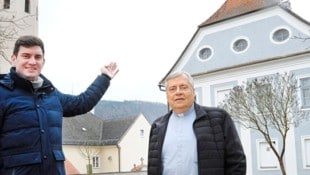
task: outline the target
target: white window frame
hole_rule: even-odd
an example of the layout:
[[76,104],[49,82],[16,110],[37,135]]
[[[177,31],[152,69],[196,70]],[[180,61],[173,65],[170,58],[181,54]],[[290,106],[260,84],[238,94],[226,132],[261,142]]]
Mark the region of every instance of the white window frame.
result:
[[304,135],[306,136],[301,136],[301,146],[302,160],[303,168],[306,169],[310,169],[310,135]]
[[[303,101],[302,89],[300,87],[299,91],[298,96],[299,94],[300,101],[300,105],[301,109],[310,109],[310,107],[308,106],[304,106]],[[298,77],[298,86],[301,87],[301,79],[303,79],[310,78],[310,75],[306,76]]]
[[[198,49],[196,53],[196,57],[197,57],[199,61],[204,62],[209,61],[214,55],[214,51],[213,47],[212,47],[209,45],[204,45],[202,46]],[[205,59],[202,59],[200,56],[200,52],[204,49],[210,49],[210,53],[211,52],[210,56]]]
[[[246,52],[250,47],[250,41],[248,37],[244,36],[240,36],[238,37],[237,37],[232,41],[230,47],[231,47],[230,49],[234,52],[232,53],[239,54]],[[238,51],[234,49],[234,46],[237,41],[238,41],[240,40],[245,40],[247,42],[247,46],[244,50]]]
[[[271,32],[269,37],[271,42],[275,44],[283,44],[289,41],[290,37],[291,39],[292,32],[289,27],[285,26],[280,26],[278,27],[271,31]],[[273,38],[274,35],[276,31],[277,31],[282,29],[286,29],[289,33],[289,34],[288,38],[284,40],[279,42],[280,41],[275,41]]]
[[[198,89],[197,91],[198,87],[195,88],[195,89],[196,103],[201,104],[202,104],[202,98],[201,100],[200,96],[202,94],[198,93]],[[201,93],[203,93],[202,91]],[[201,88],[202,90],[202,87]]]
[[[215,88],[215,95],[214,93],[215,98],[214,101],[216,106],[220,105],[219,104],[218,96],[218,92],[225,91],[231,91],[233,87],[234,86],[223,86],[221,87]],[[221,102],[223,102],[222,100]]]
[[[276,156],[270,148],[270,156],[272,157],[266,158],[266,159],[270,160],[270,158],[274,159],[275,160],[270,162],[275,162],[275,164],[273,165],[267,166],[263,166],[261,165],[261,161],[266,160],[264,159],[263,159],[261,151],[261,144],[267,144],[266,146],[269,146],[267,142],[266,140],[262,139],[257,139],[256,142],[257,161],[257,166],[258,170],[265,171],[275,170],[279,170],[279,163],[276,157]],[[274,142],[276,150],[278,151],[278,140],[276,139],[272,139],[273,143]],[[266,155],[267,154],[264,154],[264,158]]]
[[[100,168],[100,157],[98,156],[92,156],[92,167],[96,169],[96,168]],[[97,165],[99,166],[94,166]]]

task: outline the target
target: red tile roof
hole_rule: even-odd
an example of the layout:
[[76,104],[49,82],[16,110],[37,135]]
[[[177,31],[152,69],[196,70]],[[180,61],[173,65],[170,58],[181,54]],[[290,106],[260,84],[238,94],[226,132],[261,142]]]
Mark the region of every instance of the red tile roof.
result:
[[213,15],[200,25],[200,27],[203,26],[216,22],[226,19],[244,14],[250,12],[260,9],[268,7],[279,4],[281,0],[226,0],[224,3]]
[[66,160],[65,162],[65,166],[66,174],[69,175],[75,175],[80,174],[80,173],[69,160]]

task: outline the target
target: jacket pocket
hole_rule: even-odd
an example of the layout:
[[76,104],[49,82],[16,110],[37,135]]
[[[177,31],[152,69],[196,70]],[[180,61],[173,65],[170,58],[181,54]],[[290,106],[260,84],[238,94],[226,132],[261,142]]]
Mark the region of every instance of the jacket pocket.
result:
[[65,157],[62,151],[60,150],[53,150],[53,154],[56,161],[64,161],[65,159]]
[[9,168],[23,165],[36,164],[41,163],[41,153],[37,152],[35,153],[30,153],[20,154],[7,156],[1,157],[3,158],[3,162],[4,166],[5,167]]

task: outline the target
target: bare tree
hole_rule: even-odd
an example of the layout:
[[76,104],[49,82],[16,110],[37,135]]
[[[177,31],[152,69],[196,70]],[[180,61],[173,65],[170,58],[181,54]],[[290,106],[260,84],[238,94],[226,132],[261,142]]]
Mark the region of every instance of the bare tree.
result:
[[[100,147],[95,147],[100,143],[101,137],[101,135],[99,137],[91,138],[89,136],[94,134],[89,134],[90,130],[89,132],[85,127],[82,127],[82,132],[80,135],[80,142],[79,149],[81,156],[87,160],[88,162],[86,166],[87,172],[88,175],[91,175],[93,170],[92,160],[94,156],[98,156],[101,152],[101,151]],[[97,126],[92,126],[98,128],[94,130],[96,131],[100,131],[100,133],[102,133],[102,121],[100,121]]]
[[89,120],[88,117],[84,116],[77,116],[75,117],[65,117],[64,120],[63,124],[63,128],[65,128],[63,134],[63,138],[66,138],[65,142],[69,142],[69,143],[77,146],[78,150],[78,151],[83,159],[87,160],[86,166],[87,174],[92,174],[93,167],[92,166],[92,159],[95,155],[96,156],[100,155],[101,151],[101,150],[100,146],[95,146],[101,144],[101,135],[99,136],[93,132],[100,131],[99,133],[102,133],[102,121],[98,121],[94,126],[91,121],[91,123],[89,123],[93,125],[88,125],[87,120]]
[[1,57],[7,61],[9,62],[9,58],[8,60],[6,53],[5,55],[5,50],[9,49],[8,45],[7,47],[7,42],[16,40],[16,39],[19,35],[19,31],[22,31],[31,26],[31,25],[27,23],[27,19],[35,16],[31,14],[20,17],[16,17],[15,13],[11,12],[6,9],[0,9],[0,57]]
[[[231,114],[235,121],[247,128],[253,129],[261,133],[273,152],[277,158],[282,174],[286,175],[286,171],[284,163],[284,157],[286,149],[286,141],[288,132],[291,127],[297,127],[302,120],[306,119],[307,115],[306,112],[300,110],[299,102],[297,92],[298,92],[297,81],[293,74],[286,73],[282,74],[277,73],[277,74],[268,76],[258,79],[254,79],[246,83],[246,86],[243,85],[234,87],[224,101],[222,107],[228,111]],[[275,132],[281,136],[281,149],[278,150],[273,143],[272,137],[271,133]]]
[[99,148],[95,148],[90,142],[91,141],[86,141],[80,145],[79,148],[80,152],[83,158],[84,157],[88,162],[88,164],[86,166],[87,170],[87,174],[90,175],[92,174],[92,168],[93,170],[91,159],[92,161],[92,157],[100,154],[101,150]]

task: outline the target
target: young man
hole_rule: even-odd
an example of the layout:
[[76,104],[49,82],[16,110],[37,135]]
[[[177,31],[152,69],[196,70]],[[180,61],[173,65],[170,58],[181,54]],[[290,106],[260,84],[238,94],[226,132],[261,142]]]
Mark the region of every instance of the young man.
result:
[[192,77],[186,72],[178,72],[166,78],[166,94],[168,103],[171,109],[170,112],[154,121],[151,127],[149,146],[148,165],[148,175],[246,175],[246,160],[241,143],[233,122],[228,113],[221,109],[201,106],[195,103],[195,91]]
[[110,81],[117,73],[118,69],[117,65],[113,62],[101,68],[101,73],[87,89],[86,91],[77,96],[64,94],[57,90],[48,79],[41,74],[42,69],[45,61],[44,56],[44,46],[42,41],[38,37],[32,36],[22,36],[17,40],[11,57],[12,67],[9,73],[1,77],[0,82],[0,175],[65,175],[64,162],[65,158],[62,149],[62,116],[68,117],[82,114],[91,110],[101,98],[109,87]]

